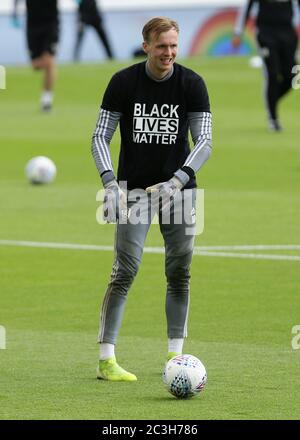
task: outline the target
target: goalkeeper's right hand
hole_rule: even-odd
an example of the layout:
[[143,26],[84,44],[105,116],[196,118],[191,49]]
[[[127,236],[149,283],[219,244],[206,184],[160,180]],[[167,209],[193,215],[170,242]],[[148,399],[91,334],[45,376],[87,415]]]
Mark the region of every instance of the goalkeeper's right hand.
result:
[[108,223],[115,223],[119,219],[127,219],[129,216],[130,210],[127,209],[127,199],[126,195],[120,188],[116,180],[112,180],[105,185],[105,191],[103,207],[103,219]]

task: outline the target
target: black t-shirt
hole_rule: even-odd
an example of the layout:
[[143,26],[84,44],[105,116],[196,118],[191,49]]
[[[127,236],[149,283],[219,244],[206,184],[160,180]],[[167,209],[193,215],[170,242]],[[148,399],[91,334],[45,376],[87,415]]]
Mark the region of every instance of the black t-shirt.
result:
[[292,4],[292,0],[253,0],[259,4],[259,8],[257,17],[256,22],[258,27],[266,26],[270,27],[275,26],[292,26],[293,10]]
[[81,0],[80,4],[79,5],[79,11],[81,19],[84,23],[89,24],[97,23],[102,20],[101,19],[100,11],[97,6],[96,0]]
[[27,12],[27,20],[29,25],[39,25],[58,21],[58,13],[57,0],[26,0]]
[[[203,79],[193,71],[175,63],[173,75],[165,81],[159,82],[150,79],[145,70],[145,61],[120,71],[113,76],[103,96],[102,109],[123,113],[120,120],[121,144],[118,171],[118,179],[127,181],[128,189],[142,188],[168,180],[173,176],[174,172],[181,168],[190,152],[188,137],[188,112],[209,112],[210,108],[207,90]],[[185,188],[196,187],[195,178],[191,178]]]

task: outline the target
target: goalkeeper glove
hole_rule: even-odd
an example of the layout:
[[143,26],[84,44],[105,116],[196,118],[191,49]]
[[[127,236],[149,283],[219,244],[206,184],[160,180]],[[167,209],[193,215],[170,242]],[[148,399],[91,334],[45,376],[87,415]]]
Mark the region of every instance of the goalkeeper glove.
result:
[[127,199],[126,195],[120,188],[116,180],[112,180],[105,185],[105,191],[103,207],[103,216],[104,220],[108,223],[115,223],[119,219],[125,219],[129,217],[130,212],[127,208]]
[[165,182],[162,182],[146,188],[146,193],[151,193],[158,197],[159,203],[159,207],[162,213],[166,212],[171,209],[174,204],[174,200],[176,196],[183,187],[183,183],[174,175],[171,179]]

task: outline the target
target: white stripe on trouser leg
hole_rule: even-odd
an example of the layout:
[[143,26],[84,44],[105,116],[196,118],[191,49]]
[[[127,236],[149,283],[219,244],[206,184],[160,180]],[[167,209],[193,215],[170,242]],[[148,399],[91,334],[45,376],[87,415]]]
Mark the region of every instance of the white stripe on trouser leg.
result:
[[184,326],[183,337],[187,337],[187,333],[188,333],[187,331],[188,319],[189,314],[190,298],[190,290],[189,288],[188,297],[188,301],[186,315]]
[[[111,296],[111,293],[113,288],[112,284],[108,290],[107,290],[104,301],[101,314],[101,326],[100,337],[100,341],[102,341],[105,327],[106,316],[108,303]],[[119,265],[118,260],[115,260],[112,271],[110,283],[112,283],[116,278],[118,273]]]
[[106,316],[107,308],[108,301],[112,290],[112,287],[110,287],[106,292],[105,298],[104,301],[101,312],[100,327],[99,342],[102,342],[105,325]]

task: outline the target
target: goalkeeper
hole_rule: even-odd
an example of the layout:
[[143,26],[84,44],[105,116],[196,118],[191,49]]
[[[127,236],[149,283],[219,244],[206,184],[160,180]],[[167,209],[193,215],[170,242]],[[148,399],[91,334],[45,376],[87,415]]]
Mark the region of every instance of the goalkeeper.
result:
[[[195,174],[209,158],[211,151],[211,117],[208,93],[203,79],[193,71],[175,63],[178,47],[179,25],[169,18],[157,17],[147,22],[143,29],[143,48],[147,56],[147,60],[117,72],[110,81],[104,95],[92,142],[92,153],[105,189],[104,215],[108,222],[116,221],[115,256],[111,277],[102,305],[99,334],[100,354],[97,378],[114,381],[136,381],[136,376],[120,367],[116,362],[115,349],[128,292],[140,265],[145,239],[151,223],[153,198],[159,213],[159,223],[165,246],[165,272],[167,281],[166,310],[168,342],[167,359],[182,352],[184,338],[187,334],[190,271],[195,235],[195,208],[196,186]],[[121,144],[117,178],[114,173],[109,150],[109,145],[118,124],[120,124]],[[135,207],[130,194],[138,191],[143,201],[141,211],[143,221],[135,222],[129,213]],[[175,201],[179,198],[192,207],[179,225],[174,219]],[[189,128],[193,139],[194,147],[190,152],[188,137]],[[127,195],[121,188],[125,181],[128,191]],[[171,221],[163,221],[166,213]]]

